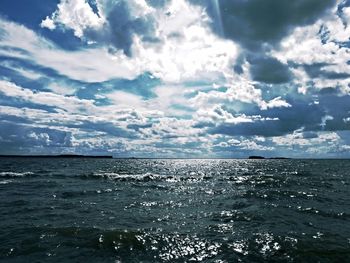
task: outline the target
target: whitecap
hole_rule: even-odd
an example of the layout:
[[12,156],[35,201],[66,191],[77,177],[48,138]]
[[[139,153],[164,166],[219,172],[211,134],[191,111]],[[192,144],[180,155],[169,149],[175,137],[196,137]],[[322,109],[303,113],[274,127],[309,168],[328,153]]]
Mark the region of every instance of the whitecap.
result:
[[95,173],[94,176],[104,178],[113,180],[130,181],[151,181],[156,180],[169,179],[169,176],[157,174],[150,173],[140,174],[121,174],[109,172],[105,172],[107,173]]
[[0,184],[8,184],[12,182],[12,180],[2,180],[1,182],[0,180]]
[[33,175],[35,173],[29,172],[0,172],[0,177],[14,177],[12,178],[19,177],[24,177],[29,175]]

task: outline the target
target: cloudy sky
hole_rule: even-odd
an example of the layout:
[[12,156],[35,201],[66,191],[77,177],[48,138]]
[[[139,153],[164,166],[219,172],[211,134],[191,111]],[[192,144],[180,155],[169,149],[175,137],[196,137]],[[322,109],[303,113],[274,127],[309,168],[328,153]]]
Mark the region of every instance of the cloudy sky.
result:
[[305,157],[350,157],[350,1],[336,0],[93,0],[0,0],[0,154],[55,154],[66,153],[89,154],[112,154],[117,157],[244,157],[251,155]]

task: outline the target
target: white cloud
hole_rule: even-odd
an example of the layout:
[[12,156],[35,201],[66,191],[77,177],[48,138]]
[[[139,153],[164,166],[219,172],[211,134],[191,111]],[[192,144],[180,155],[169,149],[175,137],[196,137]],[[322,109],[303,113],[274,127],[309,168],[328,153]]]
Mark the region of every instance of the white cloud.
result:
[[215,146],[224,147],[234,147],[238,148],[242,150],[264,151],[270,151],[274,150],[274,147],[270,146],[266,146],[259,144],[255,141],[252,139],[244,139],[240,141],[240,140],[235,139],[231,139],[226,142],[221,142]]
[[[0,115],[5,116],[14,116],[28,120],[27,126],[38,128],[52,128],[71,133],[80,140],[75,144],[86,147],[93,145],[97,146],[100,143],[92,144],[93,137],[98,135],[99,138],[110,141],[114,137],[113,132],[114,128],[120,129],[130,136],[135,136],[140,139],[139,143],[152,145],[156,142],[163,143],[164,138],[172,138],[176,145],[192,142],[197,142],[202,143],[202,139],[198,137],[202,130],[197,128],[193,128],[194,121],[165,117],[161,111],[154,110],[137,96],[132,95],[128,93],[118,92],[114,93],[108,99],[115,99],[113,105],[101,106],[94,105],[93,101],[81,99],[73,96],[65,96],[48,92],[34,92],[28,89],[20,87],[8,81],[0,81],[0,93],[11,98],[14,98],[19,101],[28,102],[38,105],[53,106],[53,112],[25,107],[21,108],[17,107],[4,106],[0,106]],[[140,129],[137,133],[129,128],[130,125],[140,125]],[[127,138],[118,140],[118,144],[122,141],[126,143]],[[135,138],[132,143],[136,148],[136,144]],[[89,128],[93,126],[93,131]],[[111,143],[110,147],[114,147]]]
[[206,93],[200,91],[195,97],[191,99],[195,106],[200,107],[206,105],[221,103],[239,101],[247,103],[254,103],[259,104],[262,102],[261,95],[261,90],[255,88],[250,82],[242,80],[242,82],[232,83],[228,89],[224,92],[214,90]]
[[10,82],[6,81],[0,80],[0,92],[6,96],[10,97],[14,97],[19,100],[36,104],[50,106],[65,110],[70,113],[79,112],[86,112],[89,108],[93,107],[93,101],[89,100],[79,99],[75,97],[70,96],[70,97],[60,95],[49,92],[34,92],[29,89],[22,88]]
[[[242,79],[240,79],[230,84],[228,89],[224,92],[213,90],[206,93],[200,91],[195,97],[189,100],[197,107],[207,107],[211,105],[224,104],[240,101],[240,102],[252,104],[253,103],[257,105],[262,109],[265,110],[269,108],[284,107],[290,107],[292,106],[280,97],[277,97],[268,102],[264,101],[262,97],[262,93],[260,89],[255,88],[252,82]],[[238,107],[238,105],[235,106]]]
[[48,134],[46,133],[36,133],[32,131],[32,133],[31,131],[28,135],[27,134],[28,138],[33,139],[42,143],[45,145],[49,145],[50,143],[50,138]]
[[345,151],[350,151],[350,145],[341,145],[340,148],[340,150]]
[[72,95],[76,92],[77,88],[77,87],[64,82],[52,80],[51,81],[48,85],[48,87],[53,93],[61,95]]
[[321,124],[320,124],[323,129],[325,127],[328,120],[333,120],[334,118],[335,117],[328,115],[326,115],[323,117],[322,118]]
[[[223,78],[225,74],[231,74],[231,66],[237,57],[238,47],[232,41],[221,39],[212,32],[209,23],[209,19],[202,7],[192,5],[183,0],[172,1],[162,9],[153,9],[143,0],[134,0],[125,2],[128,6],[131,17],[135,18],[149,15],[155,20],[155,29],[154,36],[160,40],[156,42],[143,41],[141,37],[136,34],[132,36],[133,42],[131,46],[132,58],[123,56],[117,52],[113,58],[116,62],[114,67],[102,60],[103,56],[107,60],[112,55],[100,53],[96,50],[90,54],[88,50],[83,52],[86,57],[94,56],[94,59],[99,58],[95,63],[89,60],[85,65],[91,65],[91,71],[95,68],[95,64],[100,63],[104,71],[114,70],[116,75],[120,75],[126,78],[130,78],[130,72],[138,73],[147,71],[152,72],[154,76],[168,82],[177,82],[187,80],[214,80],[219,77]],[[105,17],[116,2],[110,1],[97,1],[98,14],[95,14],[89,4],[83,0],[62,0],[53,16],[44,20],[47,25],[51,20],[73,30],[78,37],[89,39],[89,37],[84,35],[84,29],[94,30],[96,34],[113,34],[107,29],[113,25],[107,24]],[[82,79],[87,70],[82,66],[81,70],[83,74],[79,74],[77,79]],[[104,45],[107,50],[114,43],[98,43]],[[104,63],[108,66],[103,67]],[[79,53],[75,52],[70,55]]]
[[[348,46],[340,43],[350,41],[349,11],[350,7],[345,7],[341,12],[340,17],[336,7],[332,13],[319,19],[317,22],[311,25],[295,28],[291,34],[282,40],[280,47],[281,48],[270,53],[284,63],[293,63],[301,65],[308,65],[319,64],[323,74],[315,77],[309,77],[305,71],[301,66],[292,69],[295,76],[295,82],[299,87],[299,92],[305,94],[309,88],[313,87],[317,89],[330,88],[339,88],[344,94],[350,94],[350,82],[349,78],[342,78],[336,79],[327,77],[327,73],[333,73],[348,74],[350,71],[350,66],[348,62],[350,59],[350,50]],[[320,32],[324,33],[322,36]]]
[[216,124],[223,123],[237,124],[242,123],[252,123],[253,119],[248,116],[244,115],[246,114],[241,114],[237,116],[234,116],[230,113],[223,109],[219,106],[216,106],[210,109],[199,109],[196,113],[194,117],[195,120],[199,122],[210,123]]
[[325,143],[328,145],[337,144],[341,143],[341,139],[339,135],[335,132],[318,132],[314,134],[318,135],[314,138],[305,138],[300,130],[296,131],[295,130],[292,134],[288,134],[284,136],[272,137],[272,142],[273,142],[278,146],[292,146],[307,147],[316,146],[314,147],[320,146]]
[[284,100],[280,98],[282,97],[277,97],[268,102],[267,103],[263,103],[262,105],[262,109],[276,108],[287,107],[291,107],[291,105]]
[[234,145],[240,144],[240,141],[236,139],[231,139],[227,141],[229,142],[227,143],[232,144],[236,144]]
[[14,63],[7,61],[2,61],[1,63],[0,61],[0,66],[2,66],[12,70],[25,77],[26,78],[33,80],[36,80],[42,77],[43,75],[36,72],[32,70],[27,69],[19,66]]
[[192,127],[194,123],[192,120],[183,120],[175,118],[164,117],[164,118],[159,119],[159,122],[153,123],[153,124],[151,129],[144,129],[144,133],[147,130],[152,133],[158,134],[155,136],[161,136],[158,138],[169,137],[189,137],[198,135],[198,133],[202,130],[197,128],[192,128]]
[[128,4],[130,11],[130,15],[137,18],[142,17],[154,12],[155,10],[151,7],[149,6],[145,0],[129,0],[128,3]]
[[[181,151],[186,152],[210,153],[214,146],[231,147],[246,150],[269,151],[274,149],[269,143],[275,143],[283,148],[294,146],[303,147],[315,145],[322,147],[329,146],[333,143],[339,145],[340,139],[336,133],[317,133],[318,138],[304,138],[301,130],[292,134],[269,139],[259,136],[235,138],[209,134],[206,125],[216,127],[225,123],[227,127],[265,121],[278,121],[279,118],[265,118],[259,115],[243,114],[248,108],[250,113],[273,108],[292,107],[284,98],[288,94],[280,91],[263,90],[251,79],[249,61],[243,61],[243,74],[237,75],[232,69],[241,51],[239,45],[230,40],[222,39],[212,32],[210,21],[205,9],[184,0],[167,1],[164,8],[153,8],[144,0],[132,0],[123,2],[128,8],[130,19],[151,19],[156,41],[150,41],[141,34],[131,30],[131,51],[128,57],[121,50],[116,50],[112,43],[99,38],[111,29],[107,17],[117,2],[113,0],[96,0],[96,10],[86,0],[62,0],[54,13],[43,20],[40,26],[53,30],[69,29],[84,42],[83,48],[73,51],[64,50],[26,27],[0,19],[0,26],[4,32],[0,40],[0,54],[52,69],[60,75],[84,82],[102,82],[119,78],[132,80],[143,73],[148,72],[160,80],[160,86],[149,88],[154,96],[146,99],[125,89],[117,90],[112,85],[105,91],[102,84],[97,94],[87,93],[96,99],[103,98],[111,105],[99,105],[95,100],[78,99],[76,83],[69,85],[69,80],[55,82],[52,78],[45,88],[52,92],[37,91],[21,87],[5,80],[0,81],[0,93],[18,101],[18,107],[0,106],[0,115],[5,116],[15,116],[29,120],[25,125],[43,128],[53,127],[72,134],[72,143],[75,147],[96,148],[106,148],[118,152],[138,151],[171,154]],[[311,84],[318,89],[338,86],[345,92],[349,92],[349,79],[327,79],[325,75],[311,79],[301,64],[324,63],[320,70],[326,73],[349,73],[350,48],[338,43],[349,38],[349,28],[342,22],[349,21],[350,8],[345,8],[341,19],[335,14],[325,17],[314,25],[297,28],[281,42],[281,50],[274,50],[269,54],[286,65],[290,65],[300,92],[306,95]],[[3,65],[32,80],[41,78],[39,73],[0,61]],[[51,106],[53,112],[20,107],[29,103]],[[49,134],[34,132],[27,135],[33,139],[49,143]],[[327,41],[323,44],[319,33],[322,24],[330,32]],[[324,126],[330,117],[325,116],[319,124]],[[95,41],[97,45],[84,45],[89,41]],[[99,37],[89,39],[91,32]],[[265,99],[264,94],[269,94],[269,100]],[[51,77],[45,75],[45,81]]]
[[238,114],[234,115],[228,112],[221,107],[217,105],[212,108],[208,109],[199,109],[196,113],[193,118],[196,122],[203,123],[213,124],[218,125],[225,123],[226,124],[230,124],[235,125],[245,123],[253,123],[259,121],[276,121],[280,119],[276,118],[266,118],[262,117],[259,115],[248,116],[244,114]]
[[159,86],[153,89],[155,97],[145,100],[140,96],[123,91],[118,90],[103,94],[103,96],[112,102],[115,108],[122,109],[135,109],[144,112],[151,112],[155,115],[160,116],[181,116],[189,112],[184,109],[175,108],[178,106],[185,106],[188,102],[185,96],[187,89],[182,86]]
[[254,141],[250,140],[244,140],[238,144],[235,145],[238,146],[242,149],[249,150],[268,151],[270,151],[274,150],[274,148],[269,146],[265,146],[258,144]]
[[6,33],[0,41],[1,45],[9,47],[16,50],[19,49],[25,52],[16,51],[0,50],[0,54],[12,57],[28,60],[45,67],[49,67],[70,78],[87,82],[100,82],[115,78],[119,78],[132,79],[139,75],[142,71],[140,65],[120,52],[111,55],[106,48],[97,48],[83,49],[76,51],[64,51],[51,42],[39,36],[34,32],[25,27],[12,22],[8,22],[0,18],[0,26]]
[[202,8],[190,5],[188,2],[181,0],[179,1],[171,1],[169,5],[153,14],[157,22],[155,36],[160,39],[160,43],[152,44],[143,42],[138,36],[134,38],[133,54],[141,60],[146,65],[146,68],[156,76],[167,82],[177,82],[187,80],[214,80],[220,77],[223,77],[225,73],[231,72],[231,66],[237,57],[238,51],[238,46],[231,41],[221,39],[214,34],[205,18],[209,19]]
[[[45,67],[49,67],[70,78],[87,82],[100,82],[115,78],[133,79],[142,73],[147,71],[166,82],[173,82],[203,80],[215,81],[223,77],[231,71],[231,66],[236,58],[238,52],[237,47],[233,42],[218,38],[211,30],[208,24],[202,21],[203,12],[201,8],[192,6],[187,3],[183,2],[190,14],[186,19],[182,18],[183,12],[174,13],[174,17],[180,21],[172,24],[173,18],[169,20],[163,9],[153,16],[158,19],[157,33],[159,31],[160,42],[155,43],[143,42],[140,37],[134,35],[132,47],[133,57],[126,57],[121,50],[112,54],[108,50],[108,46],[97,48],[82,49],[77,51],[64,51],[51,42],[39,36],[31,30],[17,24],[0,19],[0,26],[6,33],[0,42],[1,45],[25,51],[25,53],[16,51],[0,50],[0,54],[32,61]],[[180,35],[175,38],[169,31],[164,35],[162,27],[168,28],[168,24]],[[89,19],[80,21],[89,25]],[[67,21],[69,15],[74,15],[67,12]],[[76,16],[72,21],[79,20]],[[81,34],[77,27],[77,34]]]
[[51,18],[47,16],[44,20],[43,19],[40,25],[43,28],[47,28],[51,30],[54,30],[56,27],[55,23]]
[[144,101],[138,96],[127,92],[121,91],[114,91],[104,96],[107,98],[112,101],[115,106],[119,108],[124,108],[139,109],[143,108],[144,110]]
[[99,30],[103,25],[105,21],[101,14],[96,14],[88,3],[84,0],[61,0],[57,7],[58,9],[52,15],[41,22],[41,26],[52,30],[56,28],[56,24],[60,24],[65,26],[65,27],[74,31],[75,36],[82,38],[84,30],[89,29]]

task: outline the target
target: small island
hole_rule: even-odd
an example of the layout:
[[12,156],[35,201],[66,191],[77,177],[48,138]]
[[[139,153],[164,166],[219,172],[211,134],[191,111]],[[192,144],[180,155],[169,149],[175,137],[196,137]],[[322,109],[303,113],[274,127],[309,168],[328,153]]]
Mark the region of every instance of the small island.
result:
[[265,159],[265,157],[261,156],[249,156],[248,160],[249,159]]
[[262,156],[249,156],[248,159],[290,159],[292,158],[282,157],[274,157],[266,158]]

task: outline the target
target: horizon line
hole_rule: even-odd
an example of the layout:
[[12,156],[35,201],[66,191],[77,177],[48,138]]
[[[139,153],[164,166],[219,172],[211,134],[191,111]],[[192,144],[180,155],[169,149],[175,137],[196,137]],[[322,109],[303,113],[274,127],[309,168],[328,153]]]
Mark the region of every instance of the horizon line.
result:
[[0,154],[0,158],[73,158],[85,158],[108,159],[176,159],[183,160],[187,159],[192,160],[198,159],[207,160],[213,159],[220,160],[233,160],[237,159],[246,160],[332,160],[330,159],[337,160],[346,160],[350,159],[350,157],[283,157],[279,156],[273,157],[256,156],[238,157],[138,157],[134,156],[126,157],[116,157],[112,155],[92,155],[70,154],[59,154],[55,155],[35,154],[31,155],[25,154]]

